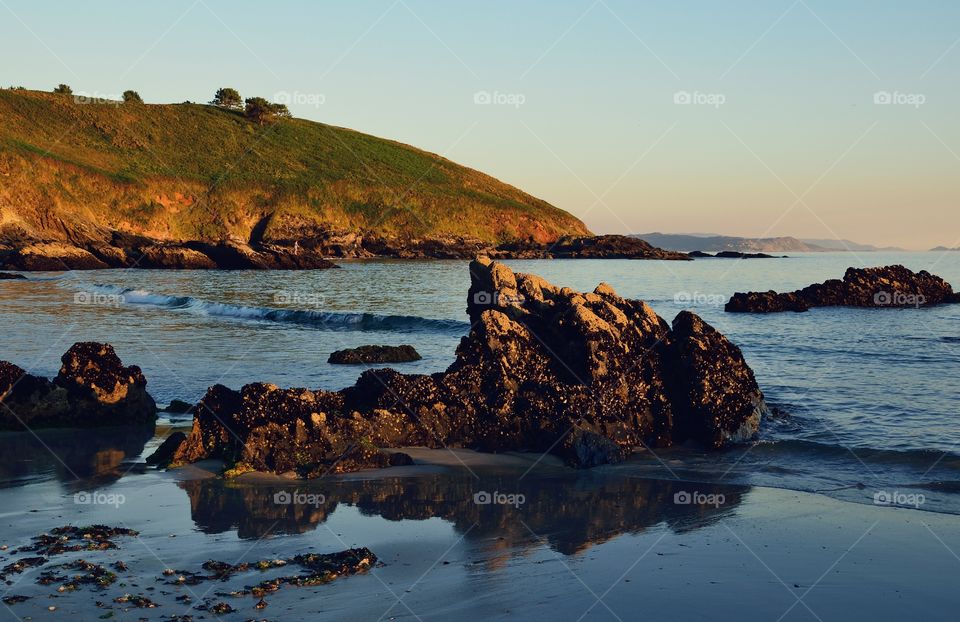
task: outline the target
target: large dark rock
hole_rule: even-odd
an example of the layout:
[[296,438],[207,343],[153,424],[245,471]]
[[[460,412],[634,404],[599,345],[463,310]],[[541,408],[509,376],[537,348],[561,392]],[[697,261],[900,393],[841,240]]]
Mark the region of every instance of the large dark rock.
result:
[[0,361],[0,400],[4,407],[0,411],[0,429],[18,429],[38,427],[86,427],[153,423],[156,418],[156,404],[146,391],[146,380],[139,367],[123,365],[111,345],[92,342],[82,342],[74,345],[62,357],[62,366],[58,375],[53,381],[29,374],[12,363]]
[[694,439],[714,449],[743,441],[755,435],[766,407],[752,371],[746,363],[739,348],[698,316],[687,311],[681,311],[673,321],[671,338],[667,348],[668,387],[674,392],[672,402],[674,406],[674,435],[678,438]]
[[328,362],[332,364],[364,364],[409,362],[416,361],[422,358],[413,346],[407,345],[394,346],[372,345],[365,345],[360,347],[335,351],[329,357]]
[[952,286],[941,278],[926,271],[914,272],[900,265],[859,269],[848,268],[842,280],[833,279],[789,293],[763,292],[735,293],[725,306],[725,311],[761,313],[788,311],[802,312],[814,307],[837,306],[864,307],[917,307],[960,302],[960,296],[953,292]]
[[586,467],[618,461],[635,449],[690,441],[714,448],[744,440],[755,434],[764,408],[763,396],[739,349],[694,314],[680,314],[673,329],[643,301],[623,299],[604,283],[588,294],[554,286],[540,277],[512,272],[507,266],[482,258],[472,262],[468,307],[472,328],[457,349],[456,361],[444,372],[431,375],[407,375],[388,369],[366,371],[354,386],[337,392],[284,389],[265,384],[251,384],[236,392],[220,385],[210,389],[195,413],[193,429],[174,457],[174,464],[219,457],[240,472],[249,469],[314,476],[391,463],[382,448],[409,446],[466,447],[489,451],[553,452],[573,466]]
[[24,280],[27,278],[21,274],[12,273],[0,272],[0,280]]

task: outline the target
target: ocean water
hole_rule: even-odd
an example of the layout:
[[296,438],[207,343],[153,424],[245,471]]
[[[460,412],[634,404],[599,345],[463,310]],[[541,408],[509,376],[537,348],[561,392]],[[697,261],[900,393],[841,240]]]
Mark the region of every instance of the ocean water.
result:
[[[960,305],[914,309],[817,309],[801,314],[744,315],[723,313],[723,304],[735,290],[789,290],[843,275],[848,266],[873,266],[900,263],[914,270],[926,269],[960,286],[960,253],[821,253],[760,260],[704,259],[688,262],[598,260],[508,261],[509,266],[579,290],[590,290],[603,280],[624,296],[646,300],[668,322],[683,308],[697,312],[741,347],[776,414],[765,420],[757,442],[719,452],[705,453],[682,448],[639,453],[625,464],[603,468],[611,474],[676,481],[762,486],[820,492],[845,500],[872,504],[877,495],[922,501],[922,510],[960,513]],[[61,354],[75,341],[97,340],[112,343],[125,363],[142,367],[156,401],[196,400],[215,382],[238,388],[248,382],[265,381],[284,386],[336,389],[352,384],[362,368],[327,364],[331,351],[366,344],[413,344],[424,360],[398,366],[401,371],[427,373],[444,370],[453,360],[456,345],[469,328],[465,312],[468,274],[466,261],[342,261],[340,269],[314,272],[230,272],[123,270],[31,274],[29,281],[0,281],[0,357],[38,374],[55,375]]]

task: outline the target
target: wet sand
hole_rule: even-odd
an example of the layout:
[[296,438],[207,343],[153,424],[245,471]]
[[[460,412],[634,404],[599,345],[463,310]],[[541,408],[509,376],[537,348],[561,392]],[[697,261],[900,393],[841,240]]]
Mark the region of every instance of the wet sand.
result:
[[[10,574],[2,595],[29,595],[31,600],[0,607],[0,619],[47,620],[141,619],[160,620],[184,614],[211,621],[216,615],[191,608],[202,603],[228,602],[236,611],[219,619],[440,620],[508,619],[599,620],[748,620],[953,619],[960,566],[960,523],[954,515],[846,502],[814,494],[758,487],[699,484],[634,477],[625,468],[575,472],[529,456],[492,456],[463,452],[412,450],[420,465],[306,482],[291,482],[247,477],[226,483],[201,467],[163,473],[135,465],[136,458],[140,453],[137,446],[106,449],[57,465],[55,460],[29,465],[15,454],[16,470],[3,460],[5,485],[0,491],[1,567],[26,555],[11,552],[54,526],[101,523],[140,531],[139,537],[116,537],[117,550],[65,554],[51,559],[51,565],[79,559],[107,565],[121,559],[127,566],[115,584],[101,591],[86,587],[66,594],[35,582],[43,567]],[[369,547],[382,562],[369,572],[313,587],[285,587],[266,597],[267,608],[255,610],[256,597],[222,595],[276,575],[278,571],[251,571],[226,581],[172,586],[163,569],[199,571],[204,560],[235,562],[287,558],[306,552],[330,553],[353,547]],[[159,606],[143,610],[113,601],[127,593],[147,596]],[[285,492],[299,501],[285,503],[275,495]],[[44,438],[56,454],[59,444]]]

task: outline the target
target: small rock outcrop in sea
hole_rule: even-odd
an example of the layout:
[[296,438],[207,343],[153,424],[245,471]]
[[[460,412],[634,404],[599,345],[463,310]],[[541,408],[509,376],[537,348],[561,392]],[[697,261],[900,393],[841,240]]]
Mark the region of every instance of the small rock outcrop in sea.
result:
[[734,251],[722,251],[712,254],[702,251],[696,250],[688,253],[689,256],[695,258],[709,258],[732,259],[747,259],[770,258],[775,258],[774,256],[764,253],[753,253]]
[[719,251],[712,257],[727,259],[748,259],[769,258],[773,258],[775,256],[764,253],[756,252],[758,253],[753,253],[734,251]]
[[456,361],[444,372],[431,375],[403,374],[390,369],[366,370],[354,386],[336,392],[281,388],[267,384],[250,384],[237,391],[218,385],[210,388],[195,412],[192,431],[174,455],[174,465],[217,457],[235,472],[251,470],[298,474],[307,477],[404,462],[381,449],[407,446],[464,447],[487,451],[553,452],[572,466],[586,467],[619,461],[632,450],[689,442],[716,448],[753,437],[765,408],[763,396],[739,349],[695,314],[680,313],[672,328],[644,302],[621,298],[605,283],[587,294],[556,286],[537,276],[517,273],[484,257],[472,262],[467,311],[473,327],[457,348]]
[[787,311],[802,312],[814,307],[838,306],[861,307],[917,307],[960,302],[960,295],[954,292],[951,285],[941,278],[926,271],[914,272],[900,265],[861,269],[848,268],[842,280],[833,279],[788,293],[778,293],[774,291],[739,293],[734,294],[724,307],[727,312],[767,313]]
[[4,407],[0,411],[0,429],[16,429],[48,427],[85,427],[140,424],[153,424],[156,418],[156,405],[146,390],[146,380],[139,367],[123,365],[111,345],[92,342],[75,343],[61,358],[62,365],[58,375],[53,381],[30,374],[12,363],[0,360],[0,400]]
[[12,273],[0,272],[0,280],[24,280],[27,278],[21,274]]
[[360,347],[335,351],[329,357],[328,362],[332,364],[364,364],[409,362],[421,360],[421,356],[412,345],[391,346],[375,345],[365,345]]
[[521,241],[500,245],[489,253],[491,257],[502,259],[572,258],[593,259],[640,259],[685,260],[692,259],[687,254],[658,248],[641,239],[622,235],[600,235],[598,236],[565,236],[552,243],[540,243],[533,241]]

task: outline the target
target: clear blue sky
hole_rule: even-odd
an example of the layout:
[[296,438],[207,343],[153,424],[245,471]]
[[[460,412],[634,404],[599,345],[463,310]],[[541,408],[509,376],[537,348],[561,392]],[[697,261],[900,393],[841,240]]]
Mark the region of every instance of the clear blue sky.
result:
[[63,81],[79,92],[109,96],[133,87],[149,102],[208,101],[217,86],[235,86],[243,96],[289,94],[293,114],[407,142],[484,171],[580,216],[596,232],[659,231],[845,238],[920,248],[960,242],[960,129],[957,112],[960,101],[960,1],[815,0],[718,1],[530,0],[471,2],[412,0],[301,1],[169,0],[158,2],[0,0],[0,83],[46,90]]

